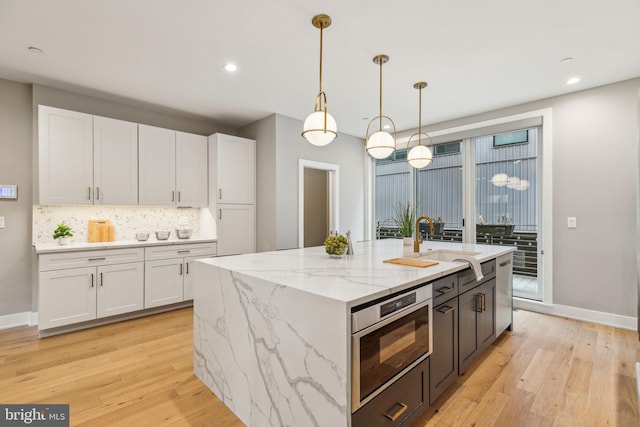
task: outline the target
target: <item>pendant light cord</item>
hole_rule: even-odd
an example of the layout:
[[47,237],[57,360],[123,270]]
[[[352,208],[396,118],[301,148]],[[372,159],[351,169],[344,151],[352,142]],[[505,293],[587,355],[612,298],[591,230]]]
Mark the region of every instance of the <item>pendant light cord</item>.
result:
[[421,109],[422,103],[421,99],[422,95],[422,87],[420,87],[419,90],[419,120],[418,139],[418,145],[421,145],[421,133],[422,135],[421,128],[421,120],[422,116]]
[[382,67],[383,63],[382,58],[379,62],[380,67],[379,78],[379,118],[380,116],[379,125],[379,131],[382,131]]
[[323,52],[323,31],[324,25],[320,25],[320,51],[319,72],[319,93],[323,92],[322,91],[322,80]]

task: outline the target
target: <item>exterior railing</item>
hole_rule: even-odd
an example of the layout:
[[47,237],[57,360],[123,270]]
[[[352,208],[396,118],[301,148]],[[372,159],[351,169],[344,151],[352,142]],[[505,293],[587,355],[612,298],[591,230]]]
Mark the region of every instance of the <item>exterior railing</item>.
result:
[[[511,235],[500,235],[476,234],[476,242],[480,244],[484,244],[508,246],[516,247],[513,257],[513,273],[533,277],[537,277],[538,254],[537,239],[537,232],[513,231]],[[444,229],[442,234],[437,234],[433,236],[428,236],[429,240],[457,242],[462,242],[462,229]],[[376,239],[398,238],[401,237],[396,226],[382,223],[380,223],[376,229]],[[425,232],[426,226],[421,225],[420,230],[423,235],[423,239],[427,237]]]

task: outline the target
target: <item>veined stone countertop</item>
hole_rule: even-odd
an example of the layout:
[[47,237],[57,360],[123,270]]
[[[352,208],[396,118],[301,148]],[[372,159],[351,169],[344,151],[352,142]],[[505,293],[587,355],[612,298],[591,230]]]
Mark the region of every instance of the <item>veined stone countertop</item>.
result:
[[34,245],[36,254],[55,253],[80,251],[140,247],[160,246],[171,245],[179,245],[199,243],[207,243],[216,242],[216,239],[192,236],[190,239],[183,239],[171,238],[167,240],[156,240],[151,232],[149,240],[145,241],[129,240],[121,240],[109,242],[72,242],[67,245],[61,245],[57,243],[37,244]]
[[[441,262],[435,266],[421,268],[382,263],[385,259],[415,256],[411,247],[403,247],[402,240],[393,239],[354,243],[354,256],[331,258],[319,247],[197,260],[193,265],[194,301],[194,373],[218,398],[248,426],[347,427],[351,426],[351,332],[350,307],[422,283],[431,287],[430,280],[467,268],[467,262]],[[482,262],[513,251],[512,247],[430,242],[425,242],[420,249],[424,253],[434,249],[477,252],[476,260]]]
[[372,240],[353,244],[355,255],[333,258],[326,254],[323,247],[317,247],[250,254],[239,256],[212,258],[200,261],[207,264],[259,279],[282,285],[353,305],[398,291],[467,268],[468,263],[439,261],[438,265],[422,268],[385,263],[382,261],[393,258],[422,256],[436,250],[474,252],[479,253],[471,258],[482,262],[516,250],[510,247],[474,244],[450,243],[435,241],[424,242],[419,253],[413,253],[413,246],[403,246],[401,239]]

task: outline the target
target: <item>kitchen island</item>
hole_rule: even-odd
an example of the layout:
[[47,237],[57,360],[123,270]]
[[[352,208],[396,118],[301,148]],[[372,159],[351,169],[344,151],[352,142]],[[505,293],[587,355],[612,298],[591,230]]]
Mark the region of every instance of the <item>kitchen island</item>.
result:
[[[437,265],[421,268],[383,263],[386,259],[415,256],[409,247],[404,247],[401,240],[380,240],[354,243],[355,255],[332,259],[321,247],[262,253],[202,260],[194,263],[194,371],[197,377],[248,426],[350,426],[352,413],[351,388],[351,308],[415,287],[469,268],[468,263],[439,261]],[[512,253],[513,247],[426,242],[421,247],[421,254],[439,250],[473,252],[475,261],[484,262]]]

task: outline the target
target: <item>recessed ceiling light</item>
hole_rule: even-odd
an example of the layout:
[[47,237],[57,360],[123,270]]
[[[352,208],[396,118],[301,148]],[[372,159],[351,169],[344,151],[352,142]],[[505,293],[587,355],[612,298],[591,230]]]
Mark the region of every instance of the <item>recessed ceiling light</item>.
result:
[[567,80],[566,84],[571,85],[575,84],[581,81],[579,77],[572,77]]
[[230,63],[228,63],[224,65],[224,69],[229,72],[235,72],[237,71],[237,67],[236,64]]
[[383,129],[390,129],[391,126],[389,124],[385,124],[383,127]]
[[29,52],[41,54],[44,53],[43,50],[37,47],[31,46],[30,46],[27,48]]

